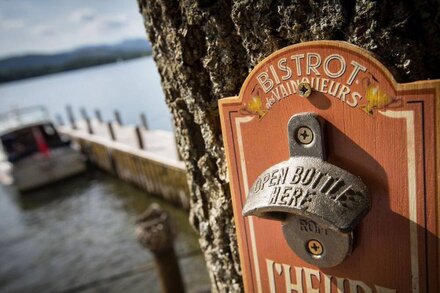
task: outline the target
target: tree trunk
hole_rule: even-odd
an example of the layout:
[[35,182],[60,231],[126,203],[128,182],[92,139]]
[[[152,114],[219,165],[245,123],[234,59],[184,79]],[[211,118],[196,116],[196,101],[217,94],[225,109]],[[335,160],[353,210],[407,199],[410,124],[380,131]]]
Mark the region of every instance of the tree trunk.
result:
[[200,0],[196,1],[138,0],[149,38],[153,45],[153,55],[160,73],[167,103],[173,115],[176,127],[180,152],[186,164],[191,192],[191,204],[190,221],[200,235],[200,244],[205,256],[214,292],[242,292],[242,282],[221,132],[217,104],[218,99],[238,94],[242,83],[251,69],[264,58],[276,50],[288,45],[311,40],[344,40],[374,52],[381,61],[389,68],[400,82],[440,77],[440,14],[438,1],[378,1],[366,0],[348,1],[329,0],[323,1],[308,0],[284,1],[218,1]]

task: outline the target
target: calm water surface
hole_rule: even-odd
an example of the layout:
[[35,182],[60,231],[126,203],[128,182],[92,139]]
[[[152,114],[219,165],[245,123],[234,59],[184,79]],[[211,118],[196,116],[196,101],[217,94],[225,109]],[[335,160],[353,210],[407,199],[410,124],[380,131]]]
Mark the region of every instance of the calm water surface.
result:
[[[160,292],[155,269],[134,273],[113,281],[105,281],[86,286],[80,290],[68,291],[70,289],[104,279],[146,264],[152,261],[152,255],[138,244],[134,234],[135,218],[153,202],[158,202],[165,209],[171,213],[179,232],[176,242],[176,250],[179,255],[198,250],[197,237],[188,223],[186,213],[108,175],[96,172],[70,179],[61,183],[30,193],[20,194],[12,187],[0,186],[0,292]],[[204,261],[201,253],[194,256],[182,258],[180,262],[186,284],[189,291],[205,287],[209,284]]]
[[35,105],[44,105],[48,108],[52,115],[61,114],[66,122],[65,108],[66,104],[71,104],[79,118],[79,107],[85,107],[90,116],[94,114],[94,109],[100,109],[105,120],[113,119],[113,110],[118,109],[121,114],[123,122],[132,124],[139,123],[139,114],[143,111],[146,115],[151,129],[171,130],[171,117],[164,101],[164,96],[160,84],[160,77],[154,62],[150,56],[120,63],[110,64],[62,73],[44,76],[0,85],[0,112],[14,108]]

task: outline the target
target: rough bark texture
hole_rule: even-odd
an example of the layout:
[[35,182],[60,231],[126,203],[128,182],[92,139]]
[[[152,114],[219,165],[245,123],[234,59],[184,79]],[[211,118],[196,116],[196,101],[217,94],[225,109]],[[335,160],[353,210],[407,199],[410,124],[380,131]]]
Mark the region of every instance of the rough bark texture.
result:
[[153,55],[160,73],[167,103],[173,115],[177,133],[180,152],[187,166],[192,194],[190,220],[200,235],[200,244],[205,256],[214,292],[242,292],[242,284],[222,139],[220,129],[217,102],[220,98],[238,94],[242,83],[250,70],[260,61],[274,51],[288,45],[311,40],[345,40],[376,53],[378,57],[395,75],[399,82],[440,77],[440,14],[438,1],[376,1],[366,0],[348,1],[328,0],[324,1],[304,0],[283,1],[243,0],[234,1],[138,0],[141,12],[144,17],[146,29],[153,46]]

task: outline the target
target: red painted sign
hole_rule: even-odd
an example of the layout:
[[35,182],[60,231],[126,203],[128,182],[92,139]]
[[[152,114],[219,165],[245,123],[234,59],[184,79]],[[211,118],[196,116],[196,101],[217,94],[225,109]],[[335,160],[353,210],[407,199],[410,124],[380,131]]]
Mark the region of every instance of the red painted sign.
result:
[[[440,112],[440,80],[398,84],[388,70],[366,51],[347,43],[330,41],[317,41],[287,47],[272,54],[255,67],[242,86],[239,96],[223,99],[219,102],[223,135],[227,155],[232,198],[245,288],[248,292],[439,292],[439,208],[438,191],[440,158],[439,154]],[[280,222],[256,217],[243,217],[242,211],[252,184],[266,169],[290,158],[287,125],[291,116],[304,112],[314,113],[326,121],[325,136],[328,162],[362,178],[369,191],[372,202],[371,210],[354,231],[355,241],[352,254],[336,267],[322,269],[303,261],[288,245],[283,235]],[[301,84],[309,84],[312,90],[309,97],[302,97]]]

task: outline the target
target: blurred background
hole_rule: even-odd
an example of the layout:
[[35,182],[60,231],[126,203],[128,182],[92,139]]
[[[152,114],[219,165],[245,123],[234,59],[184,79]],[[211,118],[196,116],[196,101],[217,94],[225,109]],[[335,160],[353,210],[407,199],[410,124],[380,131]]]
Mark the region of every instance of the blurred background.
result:
[[157,70],[151,57],[151,47],[147,40],[142,18],[139,13],[136,1],[96,0],[61,1],[43,0],[37,2],[30,0],[16,1],[0,0],[0,7],[0,98],[0,108],[6,110],[31,105],[46,105],[52,115],[65,112],[65,104],[71,104],[76,111],[80,107],[91,109],[100,108],[105,119],[110,119],[114,109],[119,109],[126,121],[132,123],[137,122],[139,111],[144,111],[149,119],[151,129],[171,130],[170,117],[166,108]]
[[[90,117],[99,110],[101,118],[90,118],[95,129],[94,135],[105,139],[106,157],[113,143],[105,125],[114,122],[114,110],[118,110],[124,125],[115,126],[118,137],[126,137],[121,143],[136,146],[133,128],[140,123],[140,114],[144,114],[147,121],[140,132],[144,140],[142,161],[147,170],[149,162],[146,158],[153,152],[156,161],[161,161],[160,155],[164,156],[163,174],[167,174],[166,159],[183,170],[176,153],[171,117],[165,103],[158,72],[151,55],[151,46],[147,40],[142,18],[139,13],[136,1],[96,0],[58,0],[22,1],[0,0],[0,113],[0,135],[1,140],[0,193],[0,292],[122,292],[160,292],[160,281],[154,266],[154,255],[138,243],[135,233],[136,218],[152,203],[159,203],[171,216],[177,231],[175,249],[187,291],[197,292],[209,289],[209,280],[196,236],[189,224],[187,210],[149,191],[155,183],[147,174],[134,174],[143,181],[122,180],[120,173],[122,163],[116,168],[112,158],[112,172],[103,168],[75,142],[81,133],[87,133],[85,111]],[[74,176],[57,177],[52,174],[65,172],[73,163],[62,163],[67,153],[72,151],[80,153],[87,168]],[[40,105],[48,110],[48,116],[43,119],[24,122],[20,110]],[[29,184],[37,175],[50,182],[24,190],[19,184]],[[77,129],[73,131],[66,109],[68,105],[72,111],[71,115],[76,117]]]

